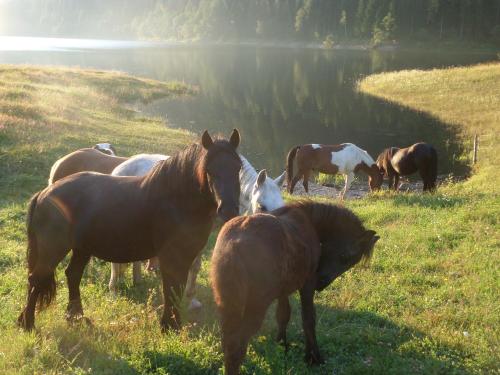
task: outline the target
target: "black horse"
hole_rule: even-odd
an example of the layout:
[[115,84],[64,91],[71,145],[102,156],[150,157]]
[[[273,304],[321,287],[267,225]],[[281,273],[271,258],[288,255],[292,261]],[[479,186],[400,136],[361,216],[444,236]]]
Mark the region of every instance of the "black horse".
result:
[[376,163],[380,170],[381,174],[389,179],[389,187],[397,191],[399,183],[399,177],[402,175],[409,175],[418,171],[424,183],[423,191],[432,191],[436,189],[437,169],[437,153],[435,149],[432,145],[425,143],[417,143],[406,148],[399,148],[393,147],[385,149],[378,157]]

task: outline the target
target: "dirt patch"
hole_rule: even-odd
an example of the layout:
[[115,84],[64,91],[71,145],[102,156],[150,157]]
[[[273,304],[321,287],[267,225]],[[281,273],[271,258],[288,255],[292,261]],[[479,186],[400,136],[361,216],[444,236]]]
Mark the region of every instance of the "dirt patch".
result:
[[[333,185],[329,184],[321,185],[311,181],[309,183],[309,194],[306,193],[300,181],[295,187],[293,196],[318,196],[327,198],[338,199],[344,186],[345,185]],[[355,180],[352,184],[346,195],[345,199],[358,199],[362,198],[369,193],[369,187],[367,181]],[[411,192],[422,191],[423,187],[422,181],[413,180],[406,178],[400,178],[400,184],[399,191],[406,192]],[[460,177],[448,175],[440,175],[437,179],[437,183],[438,187],[440,184],[459,181],[464,179],[464,177]],[[384,181],[382,188],[386,189],[388,188],[387,181]],[[286,182],[282,190],[286,192]]]

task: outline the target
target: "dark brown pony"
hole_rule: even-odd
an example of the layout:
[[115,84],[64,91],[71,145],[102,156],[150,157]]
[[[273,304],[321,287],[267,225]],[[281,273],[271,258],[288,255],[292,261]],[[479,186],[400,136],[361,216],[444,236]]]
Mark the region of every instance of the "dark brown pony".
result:
[[225,222],[237,215],[239,210],[239,175],[241,161],[236,151],[240,138],[238,131],[234,130],[229,141],[221,139],[213,141],[207,132],[202,135],[201,145],[193,144],[181,152],[162,162],[144,177],[121,177],[85,172],[72,175],[46,188],[34,196],[30,202],[27,219],[28,245],[28,294],[27,305],[17,320],[24,329],[33,329],[37,300],[40,308],[48,305],[54,297],[56,285],[54,275],[55,268],[72,249],[72,256],[66,271],[69,293],[67,317],[71,319],[83,315],[79,286],[85,266],[92,256],[111,262],[121,263],[145,260],[155,256],[159,257],[165,305],[161,325],[163,330],[180,326],[179,312],[174,301],[181,296],[190,266],[206,243],[217,213]]
[[315,335],[315,310],[313,302],[314,292],[322,290],[338,277],[363,259],[370,258],[375,243],[379,238],[374,231],[365,229],[360,221],[351,211],[338,206],[304,201],[287,205],[268,214],[258,214],[233,219],[224,225],[218,236],[211,262],[211,279],[215,300],[221,316],[222,340],[226,374],[231,375],[239,374],[239,369],[245,357],[249,339],[259,330],[269,305],[277,298],[278,341],[286,342],[286,329],[291,313],[288,296],[296,290],[300,291],[303,327],[306,341],[306,361],[311,364],[322,363]]
[[393,147],[385,149],[377,158],[377,164],[381,174],[389,179],[389,187],[398,190],[399,182],[400,175],[409,175],[418,171],[424,183],[423,191],[432,191],[436,189],[437,169],[438,158],[436,150],[432,145],[425,143],[417,143],[406,148],[399,148]]
[[[309,144],[294,147],[289,152],[287,158],[287,185],[289,193],[292,194],[296,183],[302,178],[305,191],[308,192],[308,183],[310,175],[314,171],[332,175],[339,173],[345,175],[345,185],[340,197],[343,199],[351,184],[354,179],[355,172],[362,171],[369,176],[369,185],[371,190],[377,189],[383,181],[375,162],[368,153],[352,143],[344,143],[337,145],[331,145]],[[298,171],[295,177],[293,171],[293,163],[296,158]]]

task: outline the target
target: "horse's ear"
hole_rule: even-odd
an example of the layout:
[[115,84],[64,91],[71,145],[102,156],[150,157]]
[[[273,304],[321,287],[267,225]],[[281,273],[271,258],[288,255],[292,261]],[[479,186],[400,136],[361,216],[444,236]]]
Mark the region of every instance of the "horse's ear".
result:
[[207,150],[213,145],[213,141],[207,130],[205,130],[202,135],[201,142],[203,147]]
[[267,173],[265,169],[264,169],[260,171],[257,177],[257,179],[256,183],[258,187],[262,186],[262,185],[265,181],[267,177]]
[[238,146],[240,142],[240,134],[238,130],[237,129],[233,129],[233,131],[230,137],[229,143],[236,149]]
[[285,180],[286,176],[286,171],[285,171],[273,181],[279,186],[277,187],[282,187],[283,184]]

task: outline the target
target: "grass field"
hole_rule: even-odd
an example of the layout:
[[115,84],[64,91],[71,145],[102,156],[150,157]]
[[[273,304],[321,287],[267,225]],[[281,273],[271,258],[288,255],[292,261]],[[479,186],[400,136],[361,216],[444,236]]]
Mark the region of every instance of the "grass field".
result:
[[[277,328],[271,310],[260,333],[252,341],[244,368],[245,374],[436,374],[453,373],[474,374],[499,372],[499,244],[498,218],[500,210],[494,141],[497,137],[500,112],[500,64],[426,72],[405,72],[369,77],[360,83],[360,90],[436,116],[463,134],[479,129],[485,146],[480,153],[481,162],[468,181],[440,187],[435,195],[381,193],[345,203],[381,235],[370,268],[354,268],[316,297],[319,345],[327,364],[309,369],[303,362],[303,343],[297,295],[292,297],[292,319],[289,329],[290,348],[287,353],[272,340]],[[28,196],[45,185],[52,162],[68,151],[107,139],[116,144],[119,154],[128,155],[144,151],[171,153],[194,138],[191,134],[166,128],[157,120],[141,118],[125,107],[127,103],[189,92],[188,88],[179,84],[166,84],[129,77],[123,74],[48,68],[3,66],[0,70],[0,330],[0,373],[89,374],[217,374],[223,372],[217,319],[207,277],[208,263],[214,235],[207,246],[197,293],[204,306],[200,312],[183,314],[187,323],[180,333],[161,334],[159,328],[159,281],[150,274],[138,288],[124,285],[119,298],[112,298],[107,290],[110,265],[94,260],[86,271],[82,285],[84,311],[94,324],[68,326],[64,318],[67,294],[62,264],[58,270],[58,297],[54,305],[37,316],[37,331],[26,334],[16,327],[15,321],[24,303],[26,278],[24,218]],[[447,106],[447,101],[456,101],[459,105]]]

